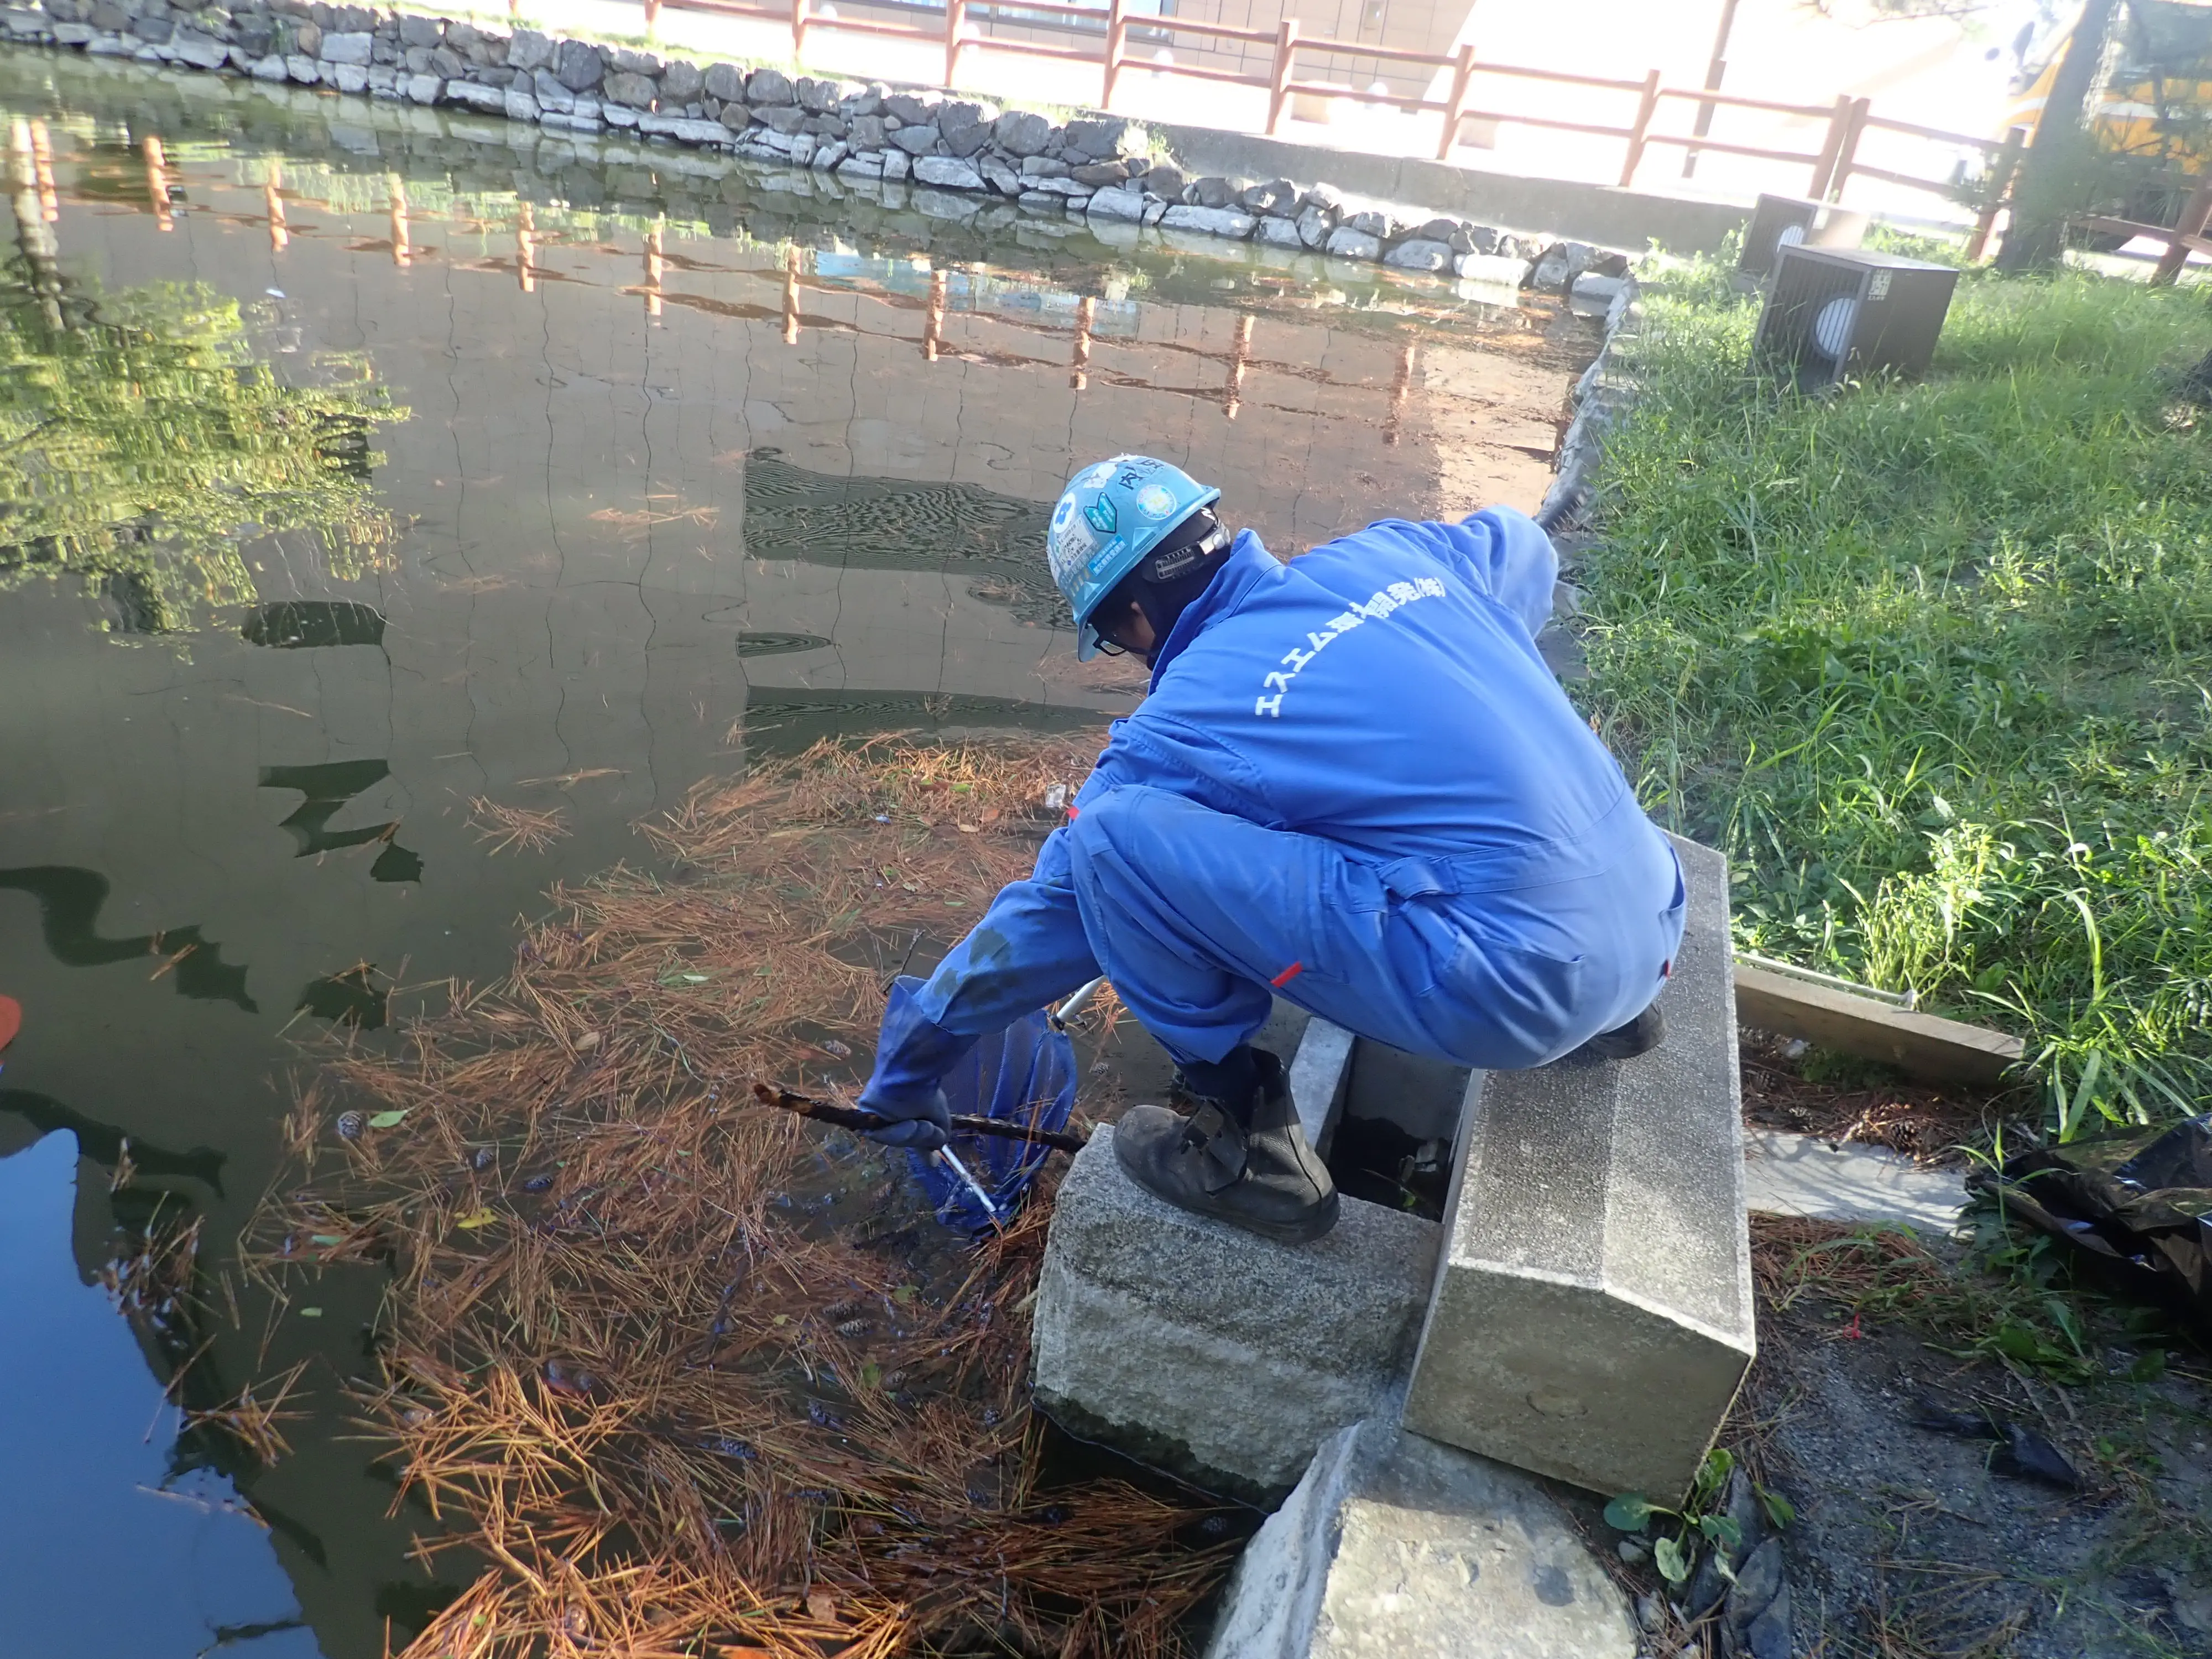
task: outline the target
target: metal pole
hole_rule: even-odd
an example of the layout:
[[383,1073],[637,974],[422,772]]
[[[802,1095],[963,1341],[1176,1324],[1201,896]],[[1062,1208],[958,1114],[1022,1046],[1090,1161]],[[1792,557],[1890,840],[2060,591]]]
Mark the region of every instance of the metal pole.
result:
[[1080,987],[1060,1005],[1048,1014],[1048,1022],[1055,1030],[1065,1031],[1071,1022],[1079,1016],[1099,991],[1108,985],[1107,976],[1101,975]]
[[[1721,88],[1726,70],[1726,55],[1740,0],[1724,0],[1704,83],[1705,91],[1717,91]],[[1709,134],[1716,106],[1711,100],[1700,100],[1693,125],[1693,135],[1703,138]],[[1693,146],[1686,150],[1681,175],[1686,179],[1694,174],[1699,151]]]

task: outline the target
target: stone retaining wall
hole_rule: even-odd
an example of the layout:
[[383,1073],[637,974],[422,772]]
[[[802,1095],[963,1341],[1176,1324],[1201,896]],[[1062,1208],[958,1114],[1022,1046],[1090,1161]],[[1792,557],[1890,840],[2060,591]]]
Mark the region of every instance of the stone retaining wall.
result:
[[1626,253],[1344,198],[1327,184],[1187,176],[1174,161],[1151,155],[1148,135],[1122,117],[1090,115],[1056,125],[1042,114],[951,96],[662,57],[643,51],[517,29],[509,33],[434,15],[284,0],[44,0],[37,9],[0,8],[0,21],[11,40],[421,105],[453,106],[566,132],[631,131],[643,137],[860,180],[901,181],[1010,203],[1028,214],[1239,240],[1495,284],[1564,292],[1584,271],[1615,276],[1627,270]]

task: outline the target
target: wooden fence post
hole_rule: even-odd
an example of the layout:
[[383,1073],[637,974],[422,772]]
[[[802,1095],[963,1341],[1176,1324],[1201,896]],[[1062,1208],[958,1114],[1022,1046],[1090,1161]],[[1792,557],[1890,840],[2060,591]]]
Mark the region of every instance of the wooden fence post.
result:
[[2176,223],[2173,236],[2148,282],[2151,286],[2168,286],[2175,284],[2191,250],[2185,239],[2203,235],[2209,223],[2212,223],[2212,177],[2208,177],[2198,187],[2184,207]]
[[1279,22],[1267,134],[1271,137],[1275,136],[1290,97],[1290,88],[1299,30],[1297,20],[1285,17]]
[[809,11],[808,0],[792,0],[791,23],[793,47],[793,59],[796,64],[803,56],[805,33],[809,21]]
[[2005,204],[2030,130],[2022,125],[2009,128],[2004,144],[1991,167],[1988,196],[1978,215],[1966,248],[1965,259],[1969,265],[1981,262],[1996,219]]
[[1437,155],[1438,161],[1448,160],[1450,151],[1458,141],[1474,64],[1474,46],[1470,43],[1463,43],[1459,47],[1453,64],[1453,79]]
[[[644,11],[647,32],[650,35],[656,31],[662,0],[644,0]],[[519,9],[519,0],[510,0],[510,15],[517,15]]]
[[1620,179],[1620,188],[1629,187],[1645,149],[1650,126],[1657,106],[1660,88],[1660,72],[1656,69],[1648,72],[1640,94],[1638,112],[1629,139]]
[[1839,202],[1854,161],[1856,150],[1870,113],[1871,99],[1862,96],[1851,101],[1825,199]]
[[1826,199],[1829,182],[1840,151],[1844,134],[1850,123],[1851,101],[1847,95],[1839,95],[1836,100],[1821,148],[1814,162],[1813,173],[1807,191],[1808,198],[1816,201]]
[[1101,109],[1110,111],[1126,51],[1127,21],[1123,0],[1111,0],[1106,38]]
[[967,0],[946,0],[945,34],[945,64],[943,85],[949,89],[954,86],[967,22]]

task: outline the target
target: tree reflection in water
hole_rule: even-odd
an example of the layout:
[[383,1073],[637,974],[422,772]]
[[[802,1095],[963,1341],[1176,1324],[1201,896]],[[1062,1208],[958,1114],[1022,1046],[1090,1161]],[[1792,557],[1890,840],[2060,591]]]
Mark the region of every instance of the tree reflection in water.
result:
[[409,414],[370,384],[366,358],[318,361],[319,386],[289,386],[255,355],[240,305],[201,284],[154,283],[109,295],[63,276],[43,226],[0,270],[0,592],[34,577],[76,576],[116,606],[118,631],[153,635],[193,631],[258,597],[244,549],[258,538],[301,532],[342,582],[380,568],[396,529],[368,480],[381,458],[368,447],[370,429]]

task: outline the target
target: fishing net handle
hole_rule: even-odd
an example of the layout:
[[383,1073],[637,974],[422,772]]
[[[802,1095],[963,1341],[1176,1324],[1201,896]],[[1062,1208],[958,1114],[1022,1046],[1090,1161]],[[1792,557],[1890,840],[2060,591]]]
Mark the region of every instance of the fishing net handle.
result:
[[[866,1109],[844,1106],[757,1080],[750,1088],[757,1103],[864,1133],[884,1127],[894,1121]],[[949,1122],[953,1132],[1019,1140],[1069,1152],[1079,1152],[1085,1144],[1085,1137],[1069,1132],[1047,1130],[1011,1121],[967,1115],[953,1115]]]

